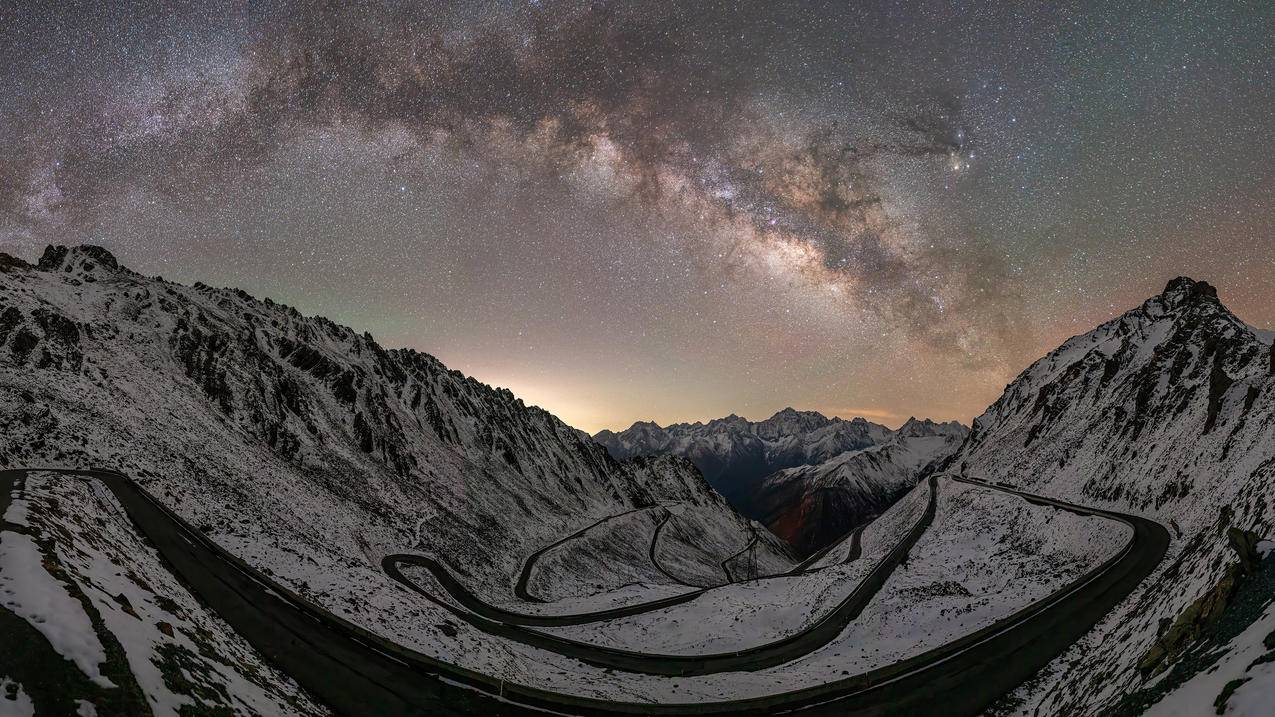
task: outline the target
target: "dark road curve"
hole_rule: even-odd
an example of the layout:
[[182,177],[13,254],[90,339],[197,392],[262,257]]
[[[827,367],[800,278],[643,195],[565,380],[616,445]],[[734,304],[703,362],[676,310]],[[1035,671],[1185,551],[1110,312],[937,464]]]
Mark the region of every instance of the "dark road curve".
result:
[[726,579],[726,584],[731,584],[737,582],[731,572],[729,565],[735,558],[746,553],[754,548],[760,540],[759,536],[754,532],[751,539],[746,543],[744,547],[720,561],[720,566]]
[[[609,701],[563,694],[515,684],[448,664],[390,642],[310,604],[220,548],[123,475],[115,472],[51,469],[55,472],[101,479],[183,582],[268,658],[340,714],[428,715],[621,714],[695,715],[699,714],[920,715],[973,715],[1036,672],[1083,635],[1153,571],[1168,548],[1169,533],[1157,523],[1141,517],[1087,508],[968,479],[980,486],[1127,523],[1135,530],[1127,547],[1074,584],[978,632],[895,665],[800,690],[748,699],[677,704]],[[0,490],[10,490],[15,474],[49,469],[0,470]]]
[[0,491],[11,491],[16,477],[33,471],[96,479],[114,495],[143,536],[156,548],[176,577],[258,651],[339,715],[414,715],[528,714],[534,710],[512,709],[498,698],[499,681],[412,653],[308,602],[223,550],[127,477],[114,471],[47,468],[0,470]]
[[[808,568],[823,558],[827,554],[841,545],[848,539],[852,541],[850,550],[846,557],[840,563],[848,563],[858,559],[861,555],[861,536],[866,524],[856,528],[839,539],[812,554],[782,575],[794,575],[813,571]],[[822,566],[813,570],[820,570],[830,566]]]
[[[519,576],[515,584],[514,595],[525,602],[544,603],[546,601],[530,592],[528,587],[535,565],[544,554],[568,542],[581,537],[593,529],[605,523],[639,512],[649,510],[654,506],[644,506],[604,517],[533,552],[523,561]],[[701,586],[690,585],[665,570],[655,557],[655,549],[661,530],[673,515],[665,508],[666,514],[661,520],[654,531],[650,549],[650,558],[653,565],[662,573],[679,584],[694,588]],[[745,547],[728,557],[721,565],[728,584],[733,582],[729,570],[726,566],[726,562],[753,546],[757,539],[755,535]]]
[[519,577],[515,584],[514,595],[525,602],[544,603],[543,599],[530,593],[528,587],[533,568],[543,554],[558,547],[563,544],[579,537],[601,524],[639,512],[648,510],[653,506],[646,506],[633,509],[620,513],[607,516],[543,547],[530,554],[523,562]]
[[694,585],[685,581],[665,568],[657,556],[660,538],[665,528],[674,516],[671,510],[666,510],[665,514],[656,526],[649,545],[648,554],[649,562],[663,575],[677,584],[696,589],[701,589],[705,586]]

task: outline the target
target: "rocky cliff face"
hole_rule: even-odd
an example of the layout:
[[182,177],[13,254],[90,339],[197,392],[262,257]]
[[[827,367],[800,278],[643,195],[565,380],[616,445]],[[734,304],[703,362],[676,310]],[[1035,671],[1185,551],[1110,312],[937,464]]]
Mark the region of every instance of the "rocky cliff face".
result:
[[[434,357],[408,349],[385,349],[368,335],[237,290],[180,285],[137,275],[97,247],[50,247],[35,267],[6,256],[0,269],[0,464],[105,465],[131,471],[228,541],[257,546],[282,542],[276,531],[293,531],[296,541],[335,539],[365,557],[413,546],[444,556],[479,586],[501,593],[524,553],[598,517],[630,508],[667,503],[690,503],[711,517],[703,529],[747,541],[753,530],[714,492],[690,462],[675,456],[620,461],[549,413],[445,367]],[[254,526],[243,519],[255,514],[267,524]],[[316,527],[336,532],[336,536],[313,536]]]
[[[949,466],[976,476],[1019,484],[1036,492],[1148,515],[1171,527],[1175,540],[1159,571],[1088,640],[1078,645],[1049,672],[1016,696],[1029,708],[1034,704],[1049,713],[1095,713],[1119,706],[1121,694],[1142,693],[1146,704],[1175,697],[1174,689],[1206,669],[1241,680],[1250,678],[1248,661],[1227,662],[1228,638],[1210,647],[1213,656],[1192,670],[1152,686],[1150,679],[1171,666],[1162,637],[1202,603],[1226,602],[1216,594],[1236,590],[1236,564],[1243,561],[1226,536],[1235,529],[1252,536],[1271,536],[1275,525],[1275,386],[1270,335],[1245,325],[1225,308],[1210,284],[1179,278],[1169,283],[1163,293],[1089,333],[1071,339],[1023,372],[981,418]],[[1219,695],[1219,714],[1229,698]],[[1242,702],[1244,686],[1234,696]]]
[[677,455],[687,458],[703,472],[709,483],[737,507],[747,511],[748,500],[762,478],[784,468],[819,463],[848,451],[861,449],[884,441],[892,432],[886,427],[858,418],[851,420],[828,418],[818,413],[788,408],[763,421],[752,422],[735,415],[705,423],[675,424],[663,429],[653,422],[639,422],[622,432],[602,431],[593,437],[614,456],[621,459],[639,455]]

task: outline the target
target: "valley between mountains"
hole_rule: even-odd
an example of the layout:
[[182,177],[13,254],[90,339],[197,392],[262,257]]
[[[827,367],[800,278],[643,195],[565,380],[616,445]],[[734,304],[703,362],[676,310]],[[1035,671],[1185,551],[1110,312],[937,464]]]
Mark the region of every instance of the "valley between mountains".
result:
[[1271,336],[1237,320],[1208,283],[1180,278],[1136,308],[1067,342],[1023,371],[970,427],[915,418],[897,428],[789,409],[758,422],[737,417],[663,427],[648,422],[590,437],[511,394],[450,370],[428,354],[382,347],[371,336],[234,289],[188,286],[136,274],[102,248],[50,246],[37,264],[0,256],[0,714],[858,714],[1129,715],[1268,714],[1275,687],[1275,355]]

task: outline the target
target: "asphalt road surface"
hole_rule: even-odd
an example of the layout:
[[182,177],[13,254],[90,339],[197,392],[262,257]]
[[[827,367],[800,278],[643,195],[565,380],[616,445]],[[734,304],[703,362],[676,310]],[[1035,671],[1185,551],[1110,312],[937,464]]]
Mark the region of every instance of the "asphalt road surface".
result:
[[[697,714],[972,715],[1027,678],[1082,636],[1154,570],[1168,548],[1169,534],[1162,526],[1145,518],[1089,508],[986,483],[966,481],[1072,511],[1120,520],[1134,527],[1133,537],[1123,550],[1073,584],[987,628],[897,664],[801,690],[742,700],[681,704],[632,703],[583,698],[513,684],[447,664],[384,640],[302,599],[218,547],[126,477],[110,471],[54,471],[100,480],[116,495],[130,517],[189,588],[261,652],[339,714],[430,715],[472,714],[492,715],[549,713],[591,715],[632,714],[691,715]],[[0,490],[9,490],[18,471],[1,471]]]

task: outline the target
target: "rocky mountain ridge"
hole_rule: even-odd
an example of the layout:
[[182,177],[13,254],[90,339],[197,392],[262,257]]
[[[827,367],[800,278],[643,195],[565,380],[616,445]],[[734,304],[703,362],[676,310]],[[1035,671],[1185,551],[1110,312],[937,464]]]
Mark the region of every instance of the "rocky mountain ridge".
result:
[[[433,357],[410,349],[384,349],[369,335],[237,290],[175,284],[129,271],[103,248],[49,246],[36,266],[5,257],[0,275],[0,415],[6,432],[0,448],[5,463],[95,463],[120,467],[165,486],[194,513],[208,507],[196,498],[199,490],[234,493],[267,505],[299,490],[321,503],[356,506],[370,515],[366,526],[349,526],[346,536],[361,554],[401,548],[402,534],[435,546],[482,587],[501,595],[521,556],[587,518],[669,502],[706,508],[712,530],[735,534],[742,545],[756,529],[734,513],[688,461],[674,456],[614,460],[605,450],[547,412],[446,367]],[[230,515],[201,517],[215,534],[224,528],[250,540],[263,539]],[[277,481],[286,485],[276,496],[268,489]],[[311,505],[287,509],[305,515]]]

